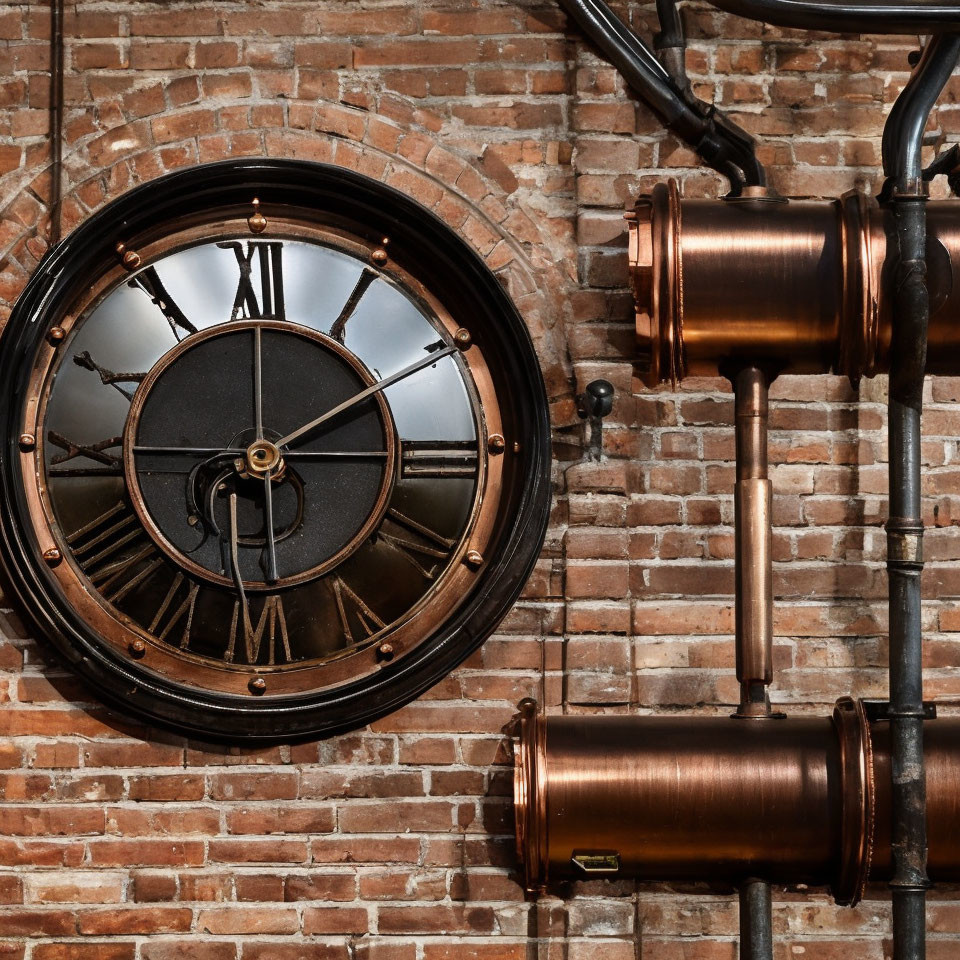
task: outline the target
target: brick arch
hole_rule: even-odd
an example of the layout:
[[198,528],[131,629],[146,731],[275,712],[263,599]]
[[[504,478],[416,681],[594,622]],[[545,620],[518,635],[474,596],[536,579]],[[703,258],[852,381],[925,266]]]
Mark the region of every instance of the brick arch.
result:
[[[212,108],[194,105],[121,124],[106,132],[95,131],[77,140],[63,158],[67,185],[61,206],[64,235],[100,207],[134,186],[181,167],[239,156],[294,157],[339,165],[366,174],[415,198],[460,234],[484,260],[505,287],[526,322],[540,359],[556,425],[567,425],[575,419],[569,362],[563,323],[568,294],[575,284],[573,251],[538,226],[537,219],[507,187],[516,186],[507,167],[493,167],[493,176],[442,145],[424,124],[405,123],[337,103],[292,101],[284,105],[244,101]],[[49,167],[17,170],[19,181],[12,200],[0,215],[0,302],[6,315],[44,251],[48,219]],[[0,188],[9,195],[15,188],[12,174],[0,179]]]

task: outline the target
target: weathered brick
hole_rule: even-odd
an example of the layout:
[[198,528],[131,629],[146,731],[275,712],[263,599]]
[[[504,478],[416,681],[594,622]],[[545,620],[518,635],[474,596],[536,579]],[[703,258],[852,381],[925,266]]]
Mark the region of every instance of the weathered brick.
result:
[[[520,696],[536,696],[554,711],[702,710],[725,713],[737,695],[733,666],[732,398],[727,381],[702,376],[649,391],[633,373],[635,335],[622,206],[669,174],[680,178],[685,196],[719,196],[727,187],[641,103],[555,3],[307,3],[196,5],[105,1],[66,9],[67,228],[133,184],[200,162],[264,153],[337,163],[385,181],[428,205],[488,260],[528,323],[543,365],[555,431],[554,503],[547,543],[520,600],[485,647],[416,702],[361,731],[328,740],[258,749],[190,743],[90,705],[92,693],[46,661],[5,601],[0,620],[0,960],[525,960],[532,951],[562,960],[735,960],[736,899],[657,887],[633,900],[634,889],[590,882],[536,903],[523,903],[510,833],[510,744],[504,733]],[[884,694],[887,629],[882,565],[886,491],[885,380],[780,376],[771,387],[777,697],[799,712],[823,713],[841,693]],[[881,113],[904,84],[912,39],[800,34],[768,27],[687,4],[687,64],[697,93],[712,103],[734,105],[734,118],[754,134],[771,182],[780,192],[833,196],[879,182]],[[48,8],[13,3],[0,10],[0,172],[7,184],[0,227],[0,319],[5,319],[42,253],[48,176]],[[960,548],[956,543],[960,378],[930,378],[922,426],[928,565],[924,578],[927,694],[955,697]],[[889,954],[889,908],[880,901],[842,913],[816,894],[777,893],[775,960],[880,960]],[[603,460],[585,461],[574,395],[599,376],[616,384],[616,405],[603,428]],[[935,891],[929,909],[931,960],[954,957],[959,926],[949,892]],[[930,126],[950,139],[960,132],[960,82],[953,80]],[[653,4],[631,5],[631,26],[648,39],[655,28]]]

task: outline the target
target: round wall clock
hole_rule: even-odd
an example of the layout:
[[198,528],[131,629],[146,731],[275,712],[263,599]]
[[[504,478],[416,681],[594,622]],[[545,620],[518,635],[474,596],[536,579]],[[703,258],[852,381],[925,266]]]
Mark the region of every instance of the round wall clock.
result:
[[415,202],[380,183],[342,169],[303,162],[255,160],[212,164],[169,175],[136,189],[92,216],[42,263],[13,311],[0,343],[4,568],[33,624],[108,701],[146,717],[213,738],[287,739],[354,728],[407,702],[451,671],[490,634],[517,596],[541,546],[549,504],[549,429],[542,380],[528,333],[500,283],[458,236]]

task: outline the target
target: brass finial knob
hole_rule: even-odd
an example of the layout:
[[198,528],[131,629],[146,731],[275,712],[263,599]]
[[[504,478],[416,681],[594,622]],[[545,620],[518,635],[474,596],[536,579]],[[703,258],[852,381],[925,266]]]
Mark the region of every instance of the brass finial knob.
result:
[[132,271],[136,269],[140,266],[142,261],[140,255],[135,251],[127,249],[124,243],[118,242],[115,247],[115,251],[122,264],[127,270]]
[[255,234],[259,234],[263,233],[267,226],[267,221],[264,215],[260,211],[260,202],[259,198],[252,199],[253,212],[247,220],[250,231]]

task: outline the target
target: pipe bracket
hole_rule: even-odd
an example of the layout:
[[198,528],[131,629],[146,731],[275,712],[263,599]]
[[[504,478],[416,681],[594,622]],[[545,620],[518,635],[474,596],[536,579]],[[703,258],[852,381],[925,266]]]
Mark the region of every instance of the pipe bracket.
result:
[[927,701],[923,703],[921,711],[896,712],[892,710],[889,701],[876,699],[865,699],[861,701],[867,717],[871,723],[890,720],[894,716],[900,717],[905,716],[930,720],[937,720],[937,707],[935,703]]

